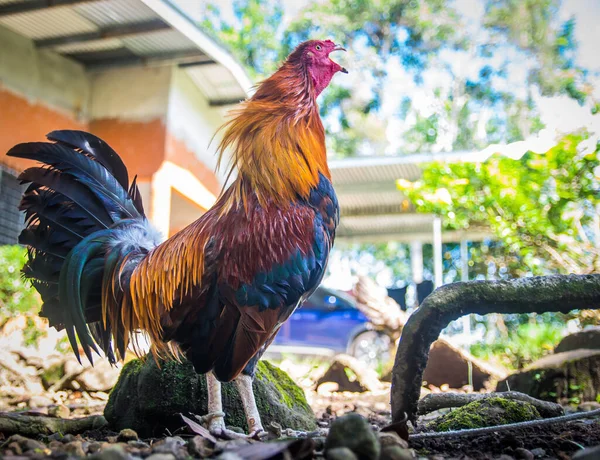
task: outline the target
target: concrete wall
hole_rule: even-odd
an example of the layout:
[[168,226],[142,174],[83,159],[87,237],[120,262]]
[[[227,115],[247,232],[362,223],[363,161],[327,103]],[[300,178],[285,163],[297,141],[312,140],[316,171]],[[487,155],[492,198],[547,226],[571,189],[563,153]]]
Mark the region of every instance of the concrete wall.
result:
[[5,157],[5,152],[17,143],[44,140],[46,134],[56,129],[87,129],[90,89],[89,81],[82,66],[51,52],[37,51],[32,41],[0,26],[0,163],[14,170],[19,171],[33,164],[29,161]]
[[[187,74],[184,69],[174,68],[170,94],[168,113],[168,122],[167,127],[169,134],[184,144],[188,150],[192,151],[201,162],[214,172],[217,164],[216,149],[221,137],[217,131],[224,122],[227,109],[216,107],[211,107],[205,97]],[[216,173],[218,179],[222,183],[225,177],[225,169]]]
[[21,171],[33,162],[5,157],[4,153],[16,143],[43,140],[48,132],[58,129],[76,129],[89,131],[101,137],[113,147],[123,159],[132,178],[137,174],[147,214],[166,236],[194,220],[213,204],[222,186],[223,174],[215,175],[217,136],[211,145],[213,136],[224,120],[225,109],[212,107],[184,70],[175,66],[153,67],[133,67],[89,73],[79,64],[52,52],[36,50],[31,40],[0,27],[0,162],[12,170]]
[[24,96],[30,104],[43,104],[76,121],[84,123],[87,119],[90,96],[90,83],[83,66],[52,52],[36,50],[32,41],[0,26],[0,81],[3,91],[10,91]]
[[146,122],[158,119],[165,121],[169,102],[169,94],[172,71],[171,67],[130,67],[118,69],[108,70],[91,74],[91,119],[118,119],[130,121],[139,121]]

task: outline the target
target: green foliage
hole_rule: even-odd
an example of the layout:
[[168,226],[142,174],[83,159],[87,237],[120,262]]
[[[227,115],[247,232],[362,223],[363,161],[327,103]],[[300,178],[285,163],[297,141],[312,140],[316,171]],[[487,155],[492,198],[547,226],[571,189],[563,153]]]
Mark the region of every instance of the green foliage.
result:
[[473,355],[482,359],[496,361],[510,369],[520,369],[533,362],[545,355],[550,353],[563,337],[564,326],[551,321],[545,322],[529,322],[517,324],[524,319],[515,320],[516,325],[507,329],[506,334],[500,334],[492,340],[482,343],[477,343],[471,346],[470,350]]
[[233,0],[234,19],[233,23],[223,21],[219,7],[213,4],[208,4],[205,9],[206,18],[201,24],[203,28],[224,43],[245,66],[254,78],[261,78],[268,75],[278,68],[280,58],[284,56],[281,49],[281,44],[277,37],[277,32],[282,24],[283,10],[279,2],[271,0],[264,1],[258,0]]
[[208,5],[202,26],[227,45],[256,78],[260,79],[270,74],[295,46],[306,39],[329,38],[346,46],[348,56],[336,55],[335,59],[345,60],[350,73],[347,77],[334,79],[332,86],[324,93],[321,104],[330,152],[340,157],[370,154],[470,149],[482,148],[490,143],[522,140],[543,128],[534,100],[537,92],[547,96],[565,94],[581,103],[587,100],[593,89],[587,82],[586,70],[576,66],[575,22],[571,20],[561,23],[558,0],[485,0],[481,17],[466,17],[450,0],[335,0],[327,2],[310,1],[300,8],[286,4],[285,8],[273,0],[233,0],[233,19],[225,20],[218,7]]
[[28,281],[24,280],[21,274],[21,270],[26,260],[26,248],[16,245],[8,245],[6,246],[0,246],[0,320],[3,321],[10,317],[17,316],[21,314],[34,314],[38,312],[41,306],[41,302],[38,294]]
[[510,262],[513,274],[520,276],[553,272],[564,273],[586,273],[600,268],[597,213],[600,185],[598,173],[600,169],[599,149],[597,145],[586,145],[587,133],[581,132],[563,136],[557,145],[544,154],[528,152],[519,161],[501,156],[494,156],[482,163],[431,163],[425,167],[422,179],[414,183],[400,181],[398,186],[414,203],[419,211],[443,215],[446,228],[457,229],[481,227],[489,230],[513,258]]

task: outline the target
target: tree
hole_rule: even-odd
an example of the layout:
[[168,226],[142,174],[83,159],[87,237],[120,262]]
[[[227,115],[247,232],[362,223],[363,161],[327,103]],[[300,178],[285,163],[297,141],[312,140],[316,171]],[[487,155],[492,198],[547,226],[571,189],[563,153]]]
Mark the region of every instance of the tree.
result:
[[432,163],[426,166],[421,179],[413,183],[399,181],[399,187],[415,204],[419,211],[443,215],[446,228],[459,229],[480,226],[489,229],[502,244],[507,257],[499,263],[507,262],[510,274],[517,276],[554,273],[591,273],[600,271],[600,223],[597,210],[600,203],[600,174],[599,145],[585,131],[563,136],[555,147],[542,154],[528,152],[517,160],[495,155],[483,162],[465,163]]
[[209,7],[203,25],[230,47],[257,79],[270,74],[295,45],[308,38],[330,38],[347,46],[350,75],[337,79],[323,96],[321,107],[327,130],[330,153],[337,156],[396,154],[427,151],[445,151],[483,148],[489,144],[521,140],[539,131],[543,126],[537,108],[538,97],[566,94],[582,103],[592,91],[586,82],[586,72],[575,65],[574,21],[559,22],[559,0],[485,0],[477,14],[459,9],[450,0],[333,0],[329,2],[309,1],[291,17],[273,0],[233,0],[234,20],[226,21],[216,7]]
[[213,4],[207,4],[204,9],[205,20],[200,25],[229,48],[255,79],[263,78],[277,69],[283,55],[278,37],[281,33],[283,10],[279,2],[272,0],[234,0],[232,4],[233,8],[233,22],[228,22],[224,19],[219,7]]

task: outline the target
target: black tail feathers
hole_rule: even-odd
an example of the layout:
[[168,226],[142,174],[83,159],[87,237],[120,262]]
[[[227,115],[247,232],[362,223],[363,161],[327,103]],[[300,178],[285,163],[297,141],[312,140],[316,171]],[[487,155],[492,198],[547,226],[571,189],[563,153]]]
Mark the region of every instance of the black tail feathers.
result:
[[26,226],[19,238],[20,243],[28,246],[29,259],[22,271],[40,293],[43,301],[41,315],[48,318],[52,326],[66,329],[75,354],[79,357],[76,335],[88,359],[92,360],[92,350],[97,351],[97,343],[112,363],[116,360],[111,338],[116,338],[117,352],[122,356],[125,351],[125,344],[119,342],[120,329],[124,327],[122,321],[110,321],[102,316],[103,295],[112,295],[111,303],[123,296],[132,270],[142,257],[158,243],[159,239],[147,222],[135,177],[130,185],[126,167],[115,151],[97,136],[81,131],[55,131],[46,136],[52,141],[19,144],[12,148],[6,155],[39,161],[43,166],[28,168],[19,177],[22,183],[30,183],[21,200],[20,209],[25,212]]

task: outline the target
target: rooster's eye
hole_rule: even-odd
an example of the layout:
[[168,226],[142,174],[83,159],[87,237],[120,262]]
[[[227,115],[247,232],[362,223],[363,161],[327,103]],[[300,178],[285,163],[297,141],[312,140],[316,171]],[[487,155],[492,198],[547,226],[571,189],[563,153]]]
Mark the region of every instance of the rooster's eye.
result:
[[318,52],[319,51],[322,49],[321,45],[316,45],[315,48]]

